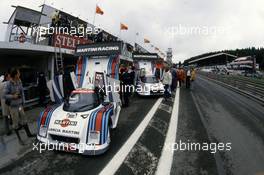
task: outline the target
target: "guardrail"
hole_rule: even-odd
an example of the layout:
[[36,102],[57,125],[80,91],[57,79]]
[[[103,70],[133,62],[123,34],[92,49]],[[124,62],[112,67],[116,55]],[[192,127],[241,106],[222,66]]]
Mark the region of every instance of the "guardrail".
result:
[[242,75],[223,75],[214,73],[198,72],[199,75],[205,76],[211,79],[219,81],[236,88],[243,91],[247,93],[247,95],[252,95],[250,96],[255,97],[264,101],[264,80],[262,79],[253,78],[241,76]]

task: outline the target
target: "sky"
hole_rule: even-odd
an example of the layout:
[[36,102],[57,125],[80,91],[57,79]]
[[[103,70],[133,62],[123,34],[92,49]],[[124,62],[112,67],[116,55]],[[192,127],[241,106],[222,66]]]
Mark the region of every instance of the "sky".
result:
[[[139,43],[153,53],[154,51],[149,44],[144,44],[143,39],[146,38],[154,45],[164,52],[171,47],[173,51],[173,61],[178,62],[203,53],[228,49],[244,48],[249,47],[263,47],[264,43],[264,0],[175,0],[46,0],[46,4],[54,6],[54,7],[77,16],[92,23],[96,4],[104,11],[104,15],[96,15],[95,20],[96,25],[132,44],[135,42]],[[6,25],[2,22],[7,22],[14,9],[10,5],[18,5],[23,6],[37,10],[40,10],[40,5],[43,4],[44,0],[0,0],[0,41],[4,40]],[[128,26],[128,31],[119,31],[120,21]],[[135,33],[139,33],[138,37]]]

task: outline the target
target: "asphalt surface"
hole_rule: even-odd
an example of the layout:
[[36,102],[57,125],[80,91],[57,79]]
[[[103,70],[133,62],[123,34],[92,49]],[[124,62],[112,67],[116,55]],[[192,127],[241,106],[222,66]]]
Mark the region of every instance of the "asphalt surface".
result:
[[231,150],[219,150],[215,153],[210,153],[213,151],[175,151],[173,164],[171,174],[222,174],[247,175],[264,174],[264,107],[252,100],[232,91],[205,79],[198,78],[193,85],[191,90],[181,90],[179,121],[176,143],[180,141],[187,142],[192,142],[225,143],[223,144],[231,143]]

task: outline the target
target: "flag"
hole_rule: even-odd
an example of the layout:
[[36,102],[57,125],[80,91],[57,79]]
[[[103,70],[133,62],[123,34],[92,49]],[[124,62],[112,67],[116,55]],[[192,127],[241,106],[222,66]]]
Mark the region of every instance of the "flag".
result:
[[104,14],[103,10],[97,5],[96,6],[96,13],[102,15]]
[[150,41],[148,39],[144,38],[144,43],[150,43]]
[[128,30],[128,26],[122,23],[120,23],[120,30]]

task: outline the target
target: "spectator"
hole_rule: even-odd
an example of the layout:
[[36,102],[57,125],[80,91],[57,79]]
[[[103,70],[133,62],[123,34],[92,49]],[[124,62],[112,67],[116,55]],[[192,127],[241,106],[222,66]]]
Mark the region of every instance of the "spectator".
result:
[[172,76],[170,70],[169,72],[169,68],[165,68],[165,72],[163,78],[163,82],[162,80],[164,87],[165,90],[164,95],[165,101],[167,101],[167,100],[171,95],[169,89],[172,83]]
[[186,88],[190,88],[191,72],[192,71],[188,68],[186,72]]
[[196,77],[196,73],[194,68],[191,68],[191,78],[190,79],[191,83],[190,86],[194,80],[195,82]]
[[182,67],[180,67],[177,71],[177,77],[179,84],[180,88],[183,82],[184,84],[185,74],[185,73]]
[[192,68],[191,71],[191,82],[193,82],[196,78],[196,73],[194,68]]
[[9,108],[13,123],[13,127],[18,138],[19,144],[24,145],[24,143],[21,138],[19,132],[19,130],[23,127],[25,130],[28,137],[33,137],[36,135],[32,135],[29,129],[23,107],[24,103],[24,94],[21,80],[20,79],[20,73],[18,69],[12,69],[11,74],[10,72],[11,79],[7,83],[4,90],[4,97]]
[[176,68],[174,65],[173,68],[171,70],[172,78],[171,91],[174,92],[177,86],[177,75]]
[[11,133],[10,126],[9,128],[10,122],[10,113],[8,105],[6,104],[6,100],[4,98],[4,90],[6,85],[10,79],[10,73],[9,71],[5,74],[3,82],[0,82],[0,95],[1,101],[2,115],[4,119],[4,126],[6,135],[10,135]]
[[139,77],[140,75],[140,80],[142,81],[145,77],[146,76],[146,72],[145,68],[141,68],[140,71],[139,75],[140,73]]

